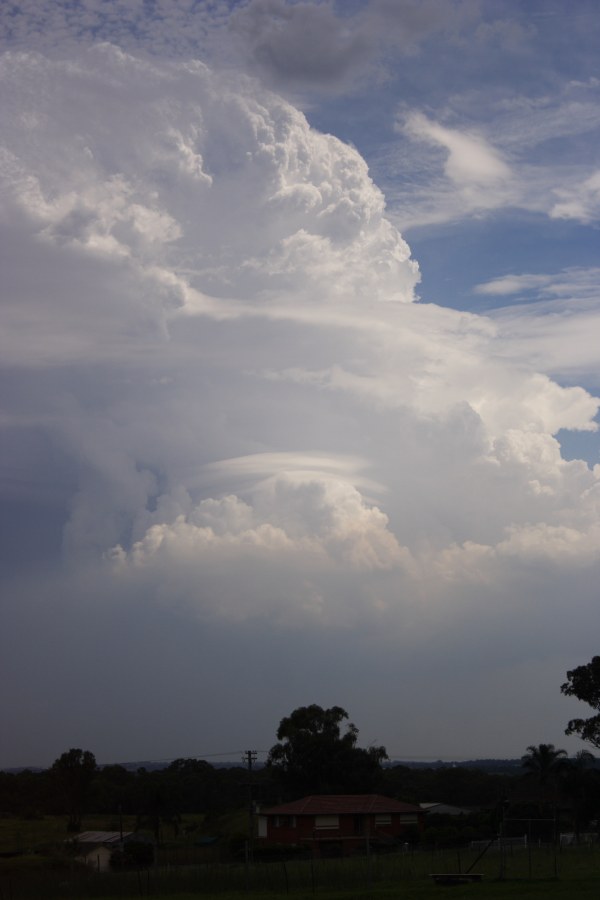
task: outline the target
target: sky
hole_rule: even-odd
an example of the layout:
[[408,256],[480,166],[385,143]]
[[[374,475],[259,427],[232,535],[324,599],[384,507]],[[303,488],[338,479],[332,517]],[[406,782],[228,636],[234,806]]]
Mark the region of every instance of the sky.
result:
[[394,759],[520,757],[530,744],[553,743],[574,753],[584,745],[563,733],[568,720],[590,709],[559,692],[567,672],[598,654],[600,549],[600,271],[598,229],[600,218],[600,21],[596,0],[243,0],[9,0],[0,8],[0,342],[1,630],[0,766],[48,765],[70,746],[89,749],[102,763],[186,757],[236,761],[249,748],[264,760],[281,718],[302,705],[342,706],[359,729],[360,745],[383,744]]

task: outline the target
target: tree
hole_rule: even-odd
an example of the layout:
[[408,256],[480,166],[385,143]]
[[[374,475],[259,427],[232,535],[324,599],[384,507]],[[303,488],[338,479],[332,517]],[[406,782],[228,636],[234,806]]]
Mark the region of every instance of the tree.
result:
[[542,743],[537,746],[531,745],[527,748],[527,752],[522,758],[522,767],[535,776],[538,783],[543,788],[556,781],[557,777],[564,771],[567,763],[567,752],[563,749],[558,749],[552,744],[546,744]]
[[162,779],[172,803],[179,813],[189,813],[201,810],[207,813],[212,811],[218,806],[221,799],[217,770],[206,761],[193,758],[180,758],[173,761],[162,774]]
[[586,719],[578,718],[570,720],[565,731],[566,735],[578,734],[582,740],[589,742],[595,747],[600,749],[600,656],[594,656],[590,662],[567,672],[567,680],[561,687],[561,692],[568,696],[573,696],[591,706],[598,714]]
[[571,802],[573,815],[573,827],[578,841],[582,824],[592,819],[596,813],[598,797],[598,773],[595,767],[596,763],[595,757],[588,750],[581,750],[569,762],[562,777],[562,789]]
[[77,832],[81,830],[81,821],[90,785],[97,771],[97,766],[94,754],[89,751],[83,751],[78,748],[72,748],[60,756],[53,764],[50,771],[61,791],[63,802],[69,817],[67,827],[69,831]]
[[298,708],[281,720],[277,733],[278,743],[271,748],[266,765],[279,774],[286,786],[294,793],[367,791],[372,789],[378,778],[382,761],[388,757],[384,747],[372,747],[365,749],[357,747],[358,729],[350,721],[342,732],[343,722],[348,719],[348,714],[343,708],[335,706],[327,710],[313,703],[309,706]]
[[522,767],[527,770],[528,775],[536,785],[536,790],[540,811],[543,811],[545,807],[556,807],[558,796],[558,788],[559,780],[564,774],[569,763],[566,751],[562,749],[558,749],[552,744],[529,745],[527,752],[522,758]]
[[101,770],[95,775],[90,789],[89,800],[91,807],[95,813],[114,813],[118,811],[130,813],[135,811],[134,795],[135,787],[135,774],[119,764],[104,765]]

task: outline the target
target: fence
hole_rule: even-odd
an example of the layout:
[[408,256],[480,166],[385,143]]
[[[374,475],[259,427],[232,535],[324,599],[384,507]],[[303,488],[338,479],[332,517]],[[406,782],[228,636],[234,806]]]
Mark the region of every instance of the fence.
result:
[[[0,900],[93,900],[97,898],[123,900],[138,898],[174,898],[180,893],[192,893],[200,898],[215,898],[224,893],[270,894],[274,899],[296,893],[319,895],[330,891],[347,892],[350,898],[359,892],[369,893],[380,888],[429,882],[432,872],[466,873],[479,854],[477,847],[449,849],[413,849],[404,852],[327,860],[290,860],[285,858],[267,863],[186,865],[157,867],[138,871],[103,873],[78,870],[54,872],[50,869],[19,878],[0,875]],[[527,847],[524,853],[513,846],[508,855],[485,853],[477,863],[477,871],[483,873],[484,880],[545,879],[555,876],[557,857],[555,849]],[[600,859],[600,848],[595,844],[586,847],[568,846],[558,854],[561,878],[580,871],[583,865],[596,872]],[[526,846],[521,838],[520,848]]]
[[517,848],[521,847],[526,848],[528,843],[527,838],[527,834],[519,837],[507,837],[490,842],[483,840],[471,841],[469,845],[470,849],[475,850],[482,850],[487,847],[490,850],[499,850],[502,848]]

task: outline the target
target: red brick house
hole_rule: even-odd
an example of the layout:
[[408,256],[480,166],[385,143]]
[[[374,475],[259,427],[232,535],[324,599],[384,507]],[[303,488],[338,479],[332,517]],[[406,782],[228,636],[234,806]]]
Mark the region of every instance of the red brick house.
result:
[[367,847],[388,846],[405,840],[407,835],[415,829],[422,830],[425,814],[420,807],[375,794],[357,795],[311,795],[296,801],[260,811],[258,822],[258,838],[273,844],[302,846],[311,847],[314,856],[343,855],[366,851]]

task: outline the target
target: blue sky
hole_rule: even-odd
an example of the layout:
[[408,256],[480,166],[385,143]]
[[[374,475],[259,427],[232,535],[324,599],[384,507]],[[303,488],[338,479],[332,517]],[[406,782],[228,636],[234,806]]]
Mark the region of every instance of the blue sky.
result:
[[3,679],[12,686],[0,709],[7,734],[0,765],[48,764],[71,745],[92,750],[101,761],[188,756],[272,746],[279,720],[300,704],[342,705],[367,743],[383,743],[396,758],[516,757],[539,741],[580,750],[563,729],[581,706],[559,695],[566,671],[597,654],[600,515],[598,224],[600,217],[598,17],[595,3],[442,0],[150,2],[35,2],[3,5],[0,15],[3,127],[0,161],[2,436]]

